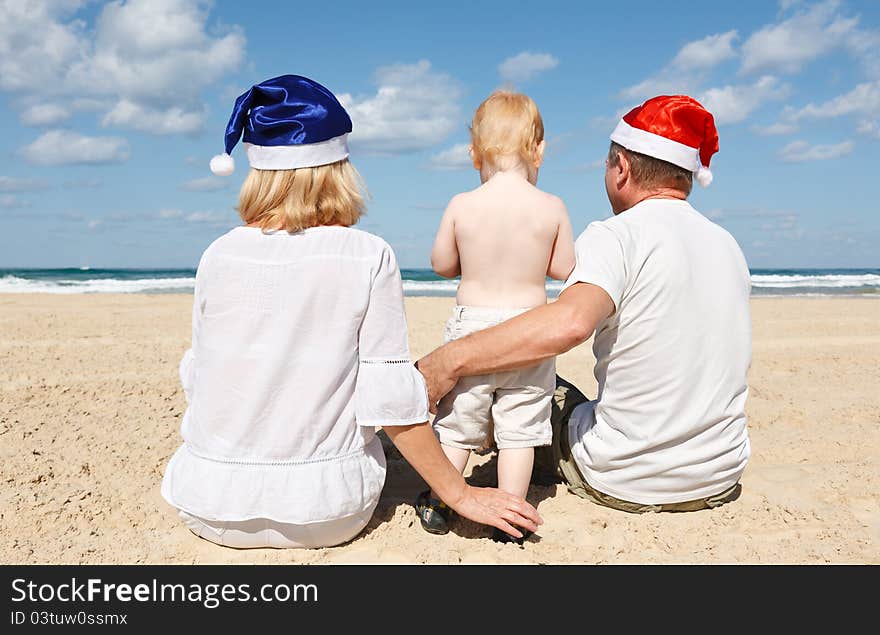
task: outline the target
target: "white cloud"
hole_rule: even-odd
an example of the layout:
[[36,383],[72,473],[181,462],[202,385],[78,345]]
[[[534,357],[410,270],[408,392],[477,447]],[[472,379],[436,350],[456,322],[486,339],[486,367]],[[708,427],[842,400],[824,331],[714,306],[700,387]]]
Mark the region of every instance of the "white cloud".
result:
[[793,240],[800,240],[805,236],[805,230],[800,225],[799,214],[788,211],[780,211],[761,208],[736,209],[726,208],[724,209],[713,209],[705,215],[712,220],[730,228],[736,228],[738,233],[745,231],[759,232],[762,237],[767,238]]
[[690,94],[694,92],[699,82],[695,77],[684,73],[672,73],[663,70],[659,75],[648,78],[623,90],[620,94],[622,98],[632,101],[642,101],[658,95]]
[[[205,117],[205,110],[200,97],[202,90],[239,66],[244,56],[245,38],[238,29],[226,29],[224,34],[208,26],[208,15],[212,3],[205,0],[133,0],[105,3],[91,25],[77,12],[86,2],[74,0],[0,0],[0,90],[23,95],[25,105],[36,100],[67,98],[73,110],[101,110],[109,124],[164,134],[171,132],[191,132],[200,127]],[[50,122],[48,113],[21,115],[50,123],[59,122],[60,111],[56,109]]]
[[160,210],[157,214],[158,218],[166,220],[170,220],[181,219],[188,223],[212,223],[216,225],[229,224],[230,218],[227,214],[209,211],[201,211],[186,213],[178,209],[170,208]]
[[45,190],[49,186],[44,182],[32,179],[23,179],[0,175],[0,192],[20,192]]
[[854,150],[854,143],[851,141],[846,141],[838,144],[820,145],[811,145],[805,141],[799,140],[790,143],[781,149],[779,153],[780,158],[786,162],[800,162],[824,160],[836,159],[849,154]]
[[472,168],[473,164],[469,152],[469,144],[463,143],[456,144],[445,150],[435,154],[430,158],[428,168],[439,170],[458,170]]
[[679,52],[673,60],[672,65],[679,69],[710,68],[722,62],[735,56],[732,44],[738,35],[736,30],[732,30],[725,33],[710,35],[702,39],[687,44],[681,48]]
[[793,6],[798,4],[803,0],[780,0],[779,3],[781,12],[784,12]]
[[69,118],[71,114],[67,108],[54,103],[37,103],[27,108],[20,113],[20,119],[23,124],[30,126],[43,126],[56,124]]
[[559,59],[547,53],[535,53],[526,51],[505,59],[498,67],[498,72],[503,80],[513,82],[520,82],[527,81],[539,74],[555,68],[559,65]]
[[193,133],[201,130],[206,116],[206,109],[186,110],[177,106],[163,110],[145,107],[137,103],[124,99],[118,102],[102,119],[101,124],[105,127],[111,126],[129,128],[159,135]]
[[846,46],[850,53],[856,57],[861,63],[864,72],[870,77],[874,79],[880,79],[880,31],[859,30],[850,35],[846,41]]
[[713,34],[686,44],[681,48],[671,62],[654,75],[621,91],[621,96],[628,100],[643,100],[660,94],[691,94],[695,92],[702,81],[704,74],[720,63],[735,56],[733,42],[738,36],[737,30],[731,30],[724,33]]
[[31,203],[16,196],[9,194],[0,195],[0,208],[14,209],[19,208],[30,207]]
[[64,187],[71,189],[95,189],[103,186],[103,181],[95,179],[77,179],[79,180],[64,181]]
[[127,160],[130,155],[129,145],[125,139],[117,137],[91,137],[67,130],[49,130],[30,144],[22,148],[19,152],[28,162],[35,165],[50,166],[54,165],[119,163]]
[[831,118],[851,114],[860,114],[867,115],[880,114],[880,81],[859,84],[850,92],[818,105],[812,103],[790,114],[790,118],[794,121],[806,118]]
[[378,90],[374,96],[339,95],[340,102],[344,105],[353,120],[352,145],[373,153],[388,154],[410,152],[428,148],[441,142],[462,123],[460,103],[461,91],[458,83],[446,74],[434,72],[426,59],[413,64],[399,64],[381,68],[376,72],[375,79]]
[[839,1],[831,0],[816,4],[779,23],[767,25],[751,35],[742,45],[742,62],[741,71],[745,73],[766,70],[794,73],[800,70],[804,65],[845,44],[850,37],[857,32],[858,18],[847,18],[838,13]]
[[880,139],[880,121],[876,120],[865,120],[858,123],[857,131],[862,135],[876,139]]
[[211,176],[207,176],[200,178],[194,179],[181,184],[180,189],[187,191],[201,192],[222,190],[229,186],[229,182],[223,179]]
[[195,212],[188,214],[185,218],[186,221],[191,223],[208,222],[216,223],[228,220],[228,216],[224,214],[213,212],[204,211],[200,212]]
[[798,126],[791,123],[781,122],[777,122],[766,126],[755,125],[750,129],[757,134],[763,136],[778,136],[792,134],[798,130]]
[[606,164],[606,158],[601,158],[583,164],[577,165],[569,169],[568,172],[579,173],[594,171],[600,169],[604,169]]
[[772,76],[763,76],[751,85],[730,85],[720,88],[711,88],[702,93],[697,99],[704,107],[712,113],[717,124],[721,125],[742,122],[754,111],[768,101],[786,98],[789,93],[789,86],[779,83],[778,79]]
[[0,5],[0,89],[35,94],[41,91],[56,91],[63,80],[63,71],[75,61],[84,58],[88,53],[88,44],[85,23],[71,17],[85,2],[60,2],[49,0],[34,0],[27,2],[16,0],[1,0]]

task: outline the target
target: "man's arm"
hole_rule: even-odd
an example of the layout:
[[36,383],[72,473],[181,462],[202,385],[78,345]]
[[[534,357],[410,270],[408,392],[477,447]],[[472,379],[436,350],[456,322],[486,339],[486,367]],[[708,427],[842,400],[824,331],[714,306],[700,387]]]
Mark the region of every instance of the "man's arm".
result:
[[429,404],[433,412],[437,401],[453,388],[459,377],[497,372],[530,366],[565,352],[588,339],[593,333],[597,325],[613,313],[615,308],[611,299],[601,287],[587,283],[576,283],[564,291],[557,301],[531,310],[501,324],[444,345],[418,361],[417,366],[425,377],[429,394]]
[[390,426],[382,428],[404,457],[443,501],[460,515],[478,523],[494,526],[518,538],[522,537],[521,528],[534,532],[543,521],[535,508],[521,498],[495,488],[474,487],[467,484],[462,476],[452,465],[443,452],[430,426],[426,423],[407,426]]

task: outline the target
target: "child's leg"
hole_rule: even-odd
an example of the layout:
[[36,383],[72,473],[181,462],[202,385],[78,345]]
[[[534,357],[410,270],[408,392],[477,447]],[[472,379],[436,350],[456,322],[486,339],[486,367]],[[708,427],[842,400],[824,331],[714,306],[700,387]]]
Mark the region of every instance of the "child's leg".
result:
[[531,476],[534,458],[534,447],[512,448],[499,449],[498,456],[498,487],[502,490],[525,498],[527,493]]
[[[443,452],[459,473],[463,473],[468,461],[470,453],[470,450],[442,444],[441,445]],[[430,496],[433,498],[437,498],[436,494],[432,489]]]

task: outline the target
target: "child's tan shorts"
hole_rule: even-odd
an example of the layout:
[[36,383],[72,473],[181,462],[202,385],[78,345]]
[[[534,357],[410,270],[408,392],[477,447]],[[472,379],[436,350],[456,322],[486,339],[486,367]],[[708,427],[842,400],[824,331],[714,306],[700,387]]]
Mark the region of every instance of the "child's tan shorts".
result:
[[[517,370],[461,378],[451,392],[441,399],[433,426],[441,444],[466,449],[478,449],[486,446],[490,433],[494,428],[494,440],[499,449],[545,446],[551,444],[552,432],[550,423],[551,401],[555,386],[555,360],[551,359],[534,366]],[[443,340],[448,342],[500,323],[523,312],[528,309],[501,309],[485,307],[456,306],[451,317],[447,322]]]

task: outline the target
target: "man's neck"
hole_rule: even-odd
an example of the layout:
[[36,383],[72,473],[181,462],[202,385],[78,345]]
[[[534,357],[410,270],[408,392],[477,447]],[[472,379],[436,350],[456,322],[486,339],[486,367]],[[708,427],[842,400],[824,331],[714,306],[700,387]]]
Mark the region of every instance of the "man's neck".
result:
[[630,209],[638,204],[647,200],[657,199],[687,200],[687,194],[680,190],[673,188],[660,188],[647,191],[642,191],[633,194],[625,207],[619,211],[615,212],[615,215]]

